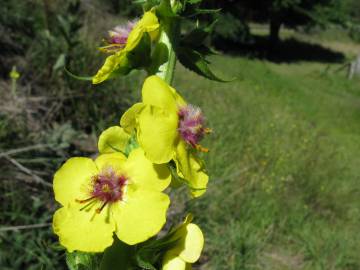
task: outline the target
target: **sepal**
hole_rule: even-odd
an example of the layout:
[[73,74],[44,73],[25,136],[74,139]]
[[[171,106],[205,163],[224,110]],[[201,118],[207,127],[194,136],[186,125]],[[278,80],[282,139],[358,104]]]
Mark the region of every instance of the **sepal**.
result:
[[134,69],[138,69],[145,68],[150,65],[151,61],[151,40],[150,35],[146,32],[145,32],[140,42],[136,48],[131,51],[127,53],[127,55],[129,62],[129,66]]
[[122,242],[115,237],[113,245],[105,250],[101,262],[99,270],[111,270],[115,269],[128,270],[136,269],[132,266],[134,266],[134,262],[135,248]]
[[171,183],[171,187],[174,188],[178,188],[182,186],[182,185],[186,185],[190,190],[191,192],[202,191],[206,190],[207,189],[206,187],[202,188],[197,188],[192,185],[190,180],[185,179],[184,177],[180,176],[176,167],[176,165],[174,162],[170,162],[169,164],[168,162],[168,167],[171,173],[172,178]]
[[176,11],[174,11],[172,7],[171,2],[170,0],[161,0],[159,5],[156,8],[156,13],[159,18],[174,17],[176,17]]
[[66,263],[69,269],[70,270],[98,270],[101,259],[101,254],[92,253],[88,253],[76,251],[71,253],[67,252],[66,255]]

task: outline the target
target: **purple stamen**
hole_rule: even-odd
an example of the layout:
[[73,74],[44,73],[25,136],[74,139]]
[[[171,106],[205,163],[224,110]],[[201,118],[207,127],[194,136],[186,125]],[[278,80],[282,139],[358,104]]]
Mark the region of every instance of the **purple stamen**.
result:
[[179,108],[178,112],[179,118],[179,125],[178,130],[182,138],[189,144],[194,147],[196,147],[201,139],[203,138],[206,133],[206,128],[204,128],[205,121],[204,117],[200,108],[190,104]]
[[116,174],[112,168],[107,168],[109,169],[103,171],[99,174],[92,177],[91,187],[90,192],[90,197],[86,199],[81,200],[77,199],[75,201],[81,204],[87,203],[80,210],[92,207],[96,202],[102,202],[102,205],[96,209],[96,213],[100,213],[109,203],[113,203],[122,200],[124,193],[124,189],[126,185],[128,180],[124,175],[120,175]]
[[123,189],[127,182],[127,178],[122,175],[118,175],[111,169],[108,170],[97,175],[93,177],[93,189],[91,193],[92,197],[96,198],[101,201],[105,203],[120,201],[123,197]]
[[107,44],[106,46],[102,47],[103,50],[107,52],[115,52],[120,50],[124,48],[127,42],[128,38],[129,35],[132,30],[137,22],[137,20],[133,20],[135,21],[130,21],[125,25],[121,25],[117,26],[112,30],[109,31],[109,38],[106,40]]

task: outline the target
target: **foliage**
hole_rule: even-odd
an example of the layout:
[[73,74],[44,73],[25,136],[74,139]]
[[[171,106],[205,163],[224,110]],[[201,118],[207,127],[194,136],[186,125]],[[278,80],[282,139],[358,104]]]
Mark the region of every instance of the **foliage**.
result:
[[247,25],[250,21],[254,21],[262,23],[269,23],[270,27],[270,36],[271,40],[276,42],[278,38],[281,25],[293,28],[301,26],[311,27],[315,25],[320,25],[324,28],[330,24],[336,24],[345,25],[351,18],[349,9],[353,4],[348,1],[336,0],[278,0],[256,1],[236,1],[228,0],[226,1],[207,1],[203,3],[204,7],[221,8],[223,12],[219,16],[219,24],[215,32],[215,37],[217,37],[234,42],[241,42],[249,40],[249,33]]

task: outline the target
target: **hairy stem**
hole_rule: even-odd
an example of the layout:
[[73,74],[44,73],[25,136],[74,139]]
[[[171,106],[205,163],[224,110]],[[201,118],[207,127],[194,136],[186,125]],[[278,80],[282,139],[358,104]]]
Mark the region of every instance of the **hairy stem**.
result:
[[155,74],[164,80],[170,85],[171,85],[173,80],[176,62],[176,56],[173,45],[174,41],[173,37],[176,35],[175,31],[177,31],[177,26],[175,23],[169,22],[163,26],[163,29],[160,36],[159,43],[161,43],[165,45],[167,49],[167,55],[168,53],[167,61],[159,67],[158,72]]

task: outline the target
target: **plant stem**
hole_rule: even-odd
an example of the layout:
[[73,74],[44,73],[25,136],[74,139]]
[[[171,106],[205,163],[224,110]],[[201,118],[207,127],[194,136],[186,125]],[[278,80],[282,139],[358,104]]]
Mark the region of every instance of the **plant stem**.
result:
[[159,39],[159,43],[163,43],[166,47],[167,48],[168,58],[166,62],[160,66],[156,75],[163,79],[164,81],[170,85],[171,85],[173,80],[176,62],[176,55],[171,41],[171,37],[174,32],[174,29],[176,29],[176,26],[171,23],[166,23],[164,26]]

